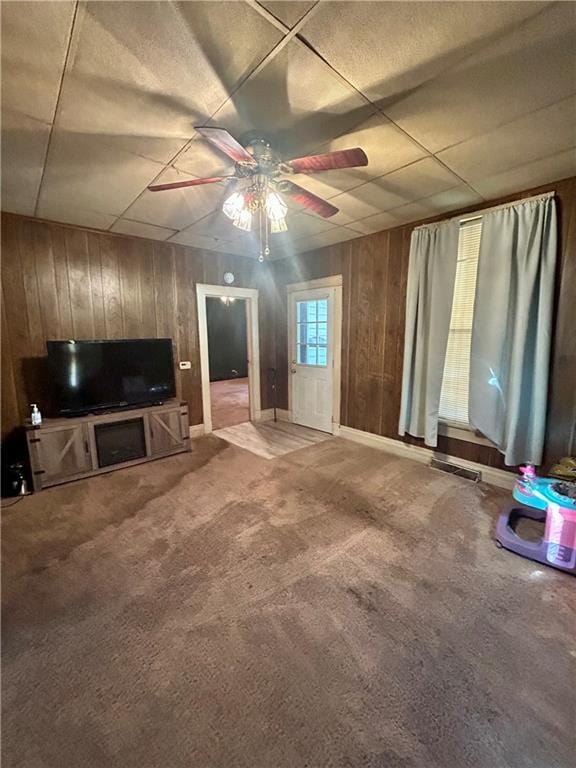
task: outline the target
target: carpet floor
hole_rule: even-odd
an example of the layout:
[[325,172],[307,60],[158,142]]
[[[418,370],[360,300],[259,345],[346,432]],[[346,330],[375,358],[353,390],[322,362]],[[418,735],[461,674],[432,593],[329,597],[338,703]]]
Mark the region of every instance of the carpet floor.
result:
[[574,763],[574,579],[494,547],[494,521],[508,495],[342,439],[329,440],[269,461],[209,435],[194,442],[194,452],[48,490],[3,511],[4,583],[3,768],[571,768]]

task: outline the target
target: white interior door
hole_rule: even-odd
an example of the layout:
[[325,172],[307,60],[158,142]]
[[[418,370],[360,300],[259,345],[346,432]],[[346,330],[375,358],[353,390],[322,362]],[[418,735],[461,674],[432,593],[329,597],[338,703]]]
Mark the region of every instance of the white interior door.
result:
[[335,288],[320,288],[319,289],[296,291],[289,294],[289,322],[291,410],[293,423],[332,433],[334,370],[334,322]]

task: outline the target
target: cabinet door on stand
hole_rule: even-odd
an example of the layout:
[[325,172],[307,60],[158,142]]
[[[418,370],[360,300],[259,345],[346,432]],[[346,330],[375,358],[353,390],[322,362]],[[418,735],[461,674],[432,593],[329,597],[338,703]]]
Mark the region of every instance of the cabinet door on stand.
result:
[[182,434],[182,422],[180,409],[173,409],[167,411],[150,413],[148,418],[150,442],[150,451],[152,456],[158,455],[168,452],[173,452],[175,448],[180,448],[185,445],[184,441],[186,436]]
[[71,479],[77,475],[81,475],[94,469],[89,437],[89,427],[86,423],[62,427],[36,430],[31,430],[28,435],[35,488],[53,484],[65,479]]

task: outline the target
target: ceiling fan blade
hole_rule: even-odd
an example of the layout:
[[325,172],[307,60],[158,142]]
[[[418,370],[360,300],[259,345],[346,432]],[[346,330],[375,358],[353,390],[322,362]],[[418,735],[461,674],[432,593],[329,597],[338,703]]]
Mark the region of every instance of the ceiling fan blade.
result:
[[297,173],[312,173],[323,171],[354,167],[364,166],[368,165],[368,159],[364,151],[360,147],[351,149],[336,151],[324,154],[308,156],[293,159],[285,162],[284,164]]
[[311,192],[288,180],[282,180],[277,185],[280,192],[289,197],[297,203],[302,206],[313,211],[324,218],[328,218],[338,213],[339,209],[329,203]]
[[204,185],[223,181],[230,178],[235,178],[232,176],[216,176],[218,177],[213,177],[189,180],[177,182],[154,185],[149,185],[148,190],[153,192],[167,190]]
[[221,151],[227,155],[236,162],[256,165],[256,161],[238,141],[226,130],[222,128],[205,126],[207,127],[199,126],[194,128],[201,136],[210,142]]

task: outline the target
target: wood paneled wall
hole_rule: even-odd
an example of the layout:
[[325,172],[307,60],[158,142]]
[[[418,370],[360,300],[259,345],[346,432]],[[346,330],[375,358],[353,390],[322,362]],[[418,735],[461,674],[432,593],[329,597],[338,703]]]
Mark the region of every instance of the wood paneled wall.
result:
[[[279,407],[287,408],[288,369],[285,285],[337,274],[343,274],[343,350],[341,423],[347,426],[396,439],[400,405],[404,334],[405,296],[410,240],[412,228],[426,222],[417,222],[273,263],[278,296],[277,355]],[[545,463],[576,452],[575,420],[576,416],[576,177],[486,203],[484,207],[552,190],[556,191],[560,228],[554,343],[552,358]],[[502,458],[496,449],[471,443],[440,437],[439,448],[443,452],[496,467],[504,467]],[[408,437],[407,442],[422,442]],[[478,206],[461,211],[478,210]]]
[[[178,395],[189,403],[191,424],[201,423],[202,415],[195,284],[199,283],[220,284],[226,269],[236,273],[237,285],[260,289],[260,337],[262,408],[272,407],[268,368],[278,368],[278,407],[287,408],[288,366],[285,285],[336,274],[343,274],[342,424],[396,439],[401,389],[406,281],[411,230],[422,221],[263,266],[252,260],[165,243],[81,229],[8,214],[2,214],[2,436],[7,435],[27,417],[30,403],[50,396],[44,364],[45,343],[48,338],[111,338],[172,336],[176,347],[176,359],[192,361],[192,370],[176,371]],[[503,202],[551,190],[556,191],[560,225],[560,237],[553,355],[551,369],[546,464],[576,450],[576,179],[567,179],[490,202]],[[503,467],[502,457],[494,448],[440,437],[439,450],[492,466]]]
[[29,415],[29,402],[36,402],[47,412],[50,408],[50,396],[45,361],[47,339],[171,337],[175,344],[175,360],[191,360],[191,370],[176,370],[178,396],[189,403],[191,425],[202,423],[202,411],[196,299],[196,283],[221,284],[224,271],[234,271],[237,286],[259,288],[260,327],[264,330],[260,338],[262,408],[269,407],[268,368],[274,365],[275,353],[271,274],[269,268],[255,260],[138,238],[86,230],[3,213],[2,219],[2,432],[4,438]]

